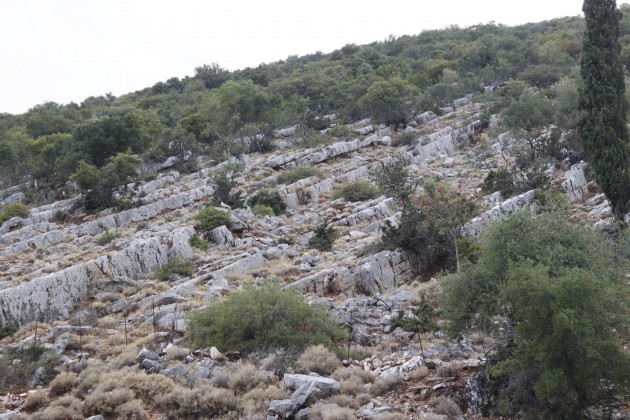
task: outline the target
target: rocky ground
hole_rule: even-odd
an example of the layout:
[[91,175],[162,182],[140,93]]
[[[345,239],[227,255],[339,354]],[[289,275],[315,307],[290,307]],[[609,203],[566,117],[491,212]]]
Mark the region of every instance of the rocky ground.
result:
[[[480,132],[480,105],[465,97],[439,117],[430,112],[418,115],[406,129],[415,132],[418,144],[394,146],[400,132],[363,121],[352,126],[357,138],[303,150],[294,129],[280,130],[276,153],[245,155],[238,188],[246,197],[264,188],[277,187],[289,207],[283,216],[258,216],[248,208],[231,210],[233,229],[216,228],[208,251],[192,248],[188,240],[195,232],[195,214],[209,204],[215,190],[208,180],[221,166],[208,167],[183,175],[165,165],[149,180],[132,186],[135,206],[126,211],[89,214],[75,210],[77,197],[31,209],[29,218],[14,218],[0,226],[0,317],[4,324],[15,323],[20,327],[16,334],[2,341],[1,352],[42,342],[58,354],[57,367],[83,384],[88,372],[102,371],[119,380],[129,375],[167,378],[189,393],[211,380],[215,391],[240,393],[238,386],[225,385],[245,362],[227,349],[189,349],[181,340],[187,324],[187,314],[247,284],[275,278],[326,305],[342,324],[352,326],[352,340],[344,365],[369,374],[364,383],[353,376],[356,390],[349,385],[350,377],[301,377],[291,374],[277,376],[260,361],[247,360],[257,367],[266,394],[253,399],[250,409],[239,408],[242,417],[347,418],[445,418],[481,416],[487,396],[483,394],[483,376],[478,372],[493,344],[490,337],[466,337],[455,343],[440,333],[417,336],[389,326],[399,310],[408,311],[417,302],[418,290],[439,290],[439,282],[416,279],[404,254],[395,250],[366,255],[365,248],[380,239],[380,228],[386,220],[396,221],[400,210],[396,200],[383,196],[363,202],[331,201],[332,190],[341,184],[367,179],[370,172],[397,156],[408,156],[414,177],[443,179],[465,195],[479,197],[480,186],[489,170],[505,163],[502,136],[492,137]],[[83,403],[76,411],[113,418],[126,415],[109,411],[90,400],[99,389],[96,381],[70,399],[44,385],[46,378],[36,372],[23,389],[0,390],[0,419],[31,415],[52,418],[52,407],[66,397],[65,411]],[[573,217],[599,226],[609,222],[611,214],[605,198],[594,189],[585,164],[570,165],[566,161],[547,169],[553,184],[563,189],[573,209]],[[485,222],[534,203],[534,191],[504,201],[498,193],[483,198],[481,213],[464,227],[467,236],[476,236]],[[330,253],[307,248],[314,228],[325,220],[341,232]],[[175,257],[194,262],[192,275],[163,282],[157,280],[153,271]],[[158,410],[138,395],[124,402],[140,418],[160,418],[178,411]],[[278,175],[292,167],[314,167],[318,174],[288,185],[278,185]],[[20,188],[0,192],[3,204],[19,198]],[[490,146],[482,154],[480,142],[486,138]],[[141,401],[135,412],[130,401]],[[44,402],[34,406],[35,394]],[[210,410],[201,417],[215,417]]]

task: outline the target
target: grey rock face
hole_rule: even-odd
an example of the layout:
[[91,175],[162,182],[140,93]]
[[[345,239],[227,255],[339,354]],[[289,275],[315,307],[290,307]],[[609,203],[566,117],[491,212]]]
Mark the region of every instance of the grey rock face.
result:
[[322,398],[339,393],[340,389],[340,384],[335,379],[317,376],[297,374],[285,374],[283,378],[284,384],[286,389],[294,391],[306,384],[313,383],[315,387],[322,391]]
[[527,192],[509,199],[476,217],[469,222],[462,228],[462,232],[465,236],[472,237],[477,237],[485,225],[487,223],[501,218],[504,214],[508,214],[521,209],[527,208],[534,202],[535,196],[535,190],[531,190]]
[[81,264],[69,267],[53,274],[38,278],[12,288],[8,288],[0,291],[0,320],[22,325],[33,320],[37,317],[46,321],[54,320],[60,317],[67,318],[69,312],[77,302],[86,297],[92,285],[98,281],[119,276],[131,277],[150,272],[156,267],[165,264],[171,255],[189,256],[193,254],[187,238],[194,232],[191,226],[175,230],[161,238],[154,237],[147,240],[134,240],[126,248]]
[[209,233],[210,238],[218,245],[220,250],[225,250],[235,246],[235,241],[233,236],[230,230],[225,226],[220,226],[211,230]]
[[481,371],[471,375],[465,384],[464,395],[468,403],[468,413],[474,415],[489,416],[489,411],[493,404],[493,398],[490,380],[486,371]]
[[284,400],[275,400],[271,401],[268,411],[268,416],[271,416],[272,418],[287,419],[291,417],[296,410],[296,407],[292,400],[288,399]]
[[583,162],[572,166],[570,170],[565,173],[565,180],[562,184],[562,188],[566,193],[568,201],[571,203],[575,202],[581,199],[586,191],[586,185],[587,183],[585,175],[585,169],[589,166]]

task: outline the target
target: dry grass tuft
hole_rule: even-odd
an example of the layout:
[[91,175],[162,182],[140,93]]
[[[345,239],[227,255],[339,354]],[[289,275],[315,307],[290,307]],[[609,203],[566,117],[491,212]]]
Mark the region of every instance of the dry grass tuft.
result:
[[50,384],[49,393],[50,397],[55,397],[60,396],[70,391],[77,386],[79,382],[79,378],[77,374],[72,372],[62,372],[56,376]]
[[447,416],[450,418],[454,418],[462,413],[458,405],[450,398],[446,396],[439,396],[431,398],[429,402],[429,406],[435,413]]
[[307,348],[297,360],[297,367],[299,372],[304,373],[315,372],[321,375],[330,375],[341,366],[341,364],[336,354],[329,350],[324,346],[322,344],[313,346]]
[[264,383],[265,379],[264,375],[257,367],[250,363],[239,361],[228,366],[228,388],[233,391],[237,395],[241,395],[255,388]]
[[39,390],[37,391],[29,392],[24,402],[22,407],[25,411],[30,412],[36,411],[45,405],[47,401],[46,395],[44,391]]
[[353,420],[357,418],[354,410],[350,408],[341,407],[336,404],[318,404],[313,407],[309,418],[315,420]]

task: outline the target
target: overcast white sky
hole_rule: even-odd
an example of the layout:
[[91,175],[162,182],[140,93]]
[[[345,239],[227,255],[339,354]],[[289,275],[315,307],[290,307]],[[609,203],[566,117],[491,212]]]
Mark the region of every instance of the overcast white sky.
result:
[[389,35],[417,34],[423,30],[458,25],[462,27],[493,21],[510,25],[581,14],[582,0],[383,0],[379,1],[321,0],[315,1],[287,0],[0,0],[0,112],[21,113],[45,101],[80,103],[84,98],[111,92],[117,96],[149,86],[172,77],[193,76],[195,66],[217,62],[223,67],[232,70],[285,59],[290,55],[301,55],[318,51],[326,53],[350,43],[362,44],[383,40]]

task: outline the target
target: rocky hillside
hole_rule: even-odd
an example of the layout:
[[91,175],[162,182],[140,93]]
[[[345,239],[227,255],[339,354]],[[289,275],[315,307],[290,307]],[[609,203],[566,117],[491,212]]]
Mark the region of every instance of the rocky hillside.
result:
[[[384,195],[358,202],[333,197],[334,188],[361,180],[368,181],[372,172],[398,157],[407,157],[408,169],[416,180],[440,179],[479,204],[478,215],[462,228],[467,236],[476,238],[484,224],[516,210],[538,205],[536,192],[530,191],[505,200],[499,192],[483,197],[480,191],[488,171],[514,163],[514,157],[507,155],[499,118],[492,116],[489,129],[480,124],[482,106],[470,96],[458,99],[439,116],[430,111],[414,116],[403,131],[364,120],[349,125],[352,137],[304,149],[296,127],[276,131],[275,152],[245,154],[239,159],[211,167],[201,159],[199,169],[185,174],[172,169],[173,159],[145,170],[145,180],[129,185],[131,207],[122,211],[86,212],[76,205],[80,196],[29,209],[29,216],[12,218],[0,226],[0,322],[6,327],[16,326],[17,331],[3,340],[0,351],[9,362],[0,369],[18,366],[25,383],[5,383],[0,393],[0,418],[208,418],[466,418],[482,415],[488,403],[484,376],[477,371],[492,350],[492,339],[473,336],[450,341],[442,331],[417,335],[391,326],[399,311],[409,314],[418,301],[418,292],[439,293],[440,282],[420,274],[401,250],[370,251],[380,239],[385,221],[395,224],[400,216],[400,202]],[[351,333],[344,361],[330,361],[333,367],[321,376],[308,376],[309,370],[285,364],[282,352],[250,355],[240,360],[236,348],[192,348],[184,338],[190,314],[250,283],[261,284],[274,280],[307,296],[311,302],[323,303]],[[201,234],[195,215],[217,198],[214,176],[233,164],[241,164],[235,191],[247,198],[264,189],[277,189],[288,208],[281,216],[256,214],[248,204],[242,208],[217,205],[230,216],[232,228],[217,227],[208,235],[209,247],[203,251],[191,245],[190,237]],[[544,168],[553,185],[563,191],[574,218],[597,226],[610,222],[611,212],[603,195],[595,192],[585,163],[570,164],[569,158]],[[308,247],[315,228],[325,221],[340,233],[328,253]],[[313,175],[289,184],[281,184],[278,177],[295,168],[313,168]],[[21,200],[23,185],[0,191],[2,205]],[[29,359],[28,350],[41,343],[52,351],[46,361]],[[186,272],[163,274],[175,262],[186,265]],[[612,405],[597,409],[618,413],[624,407]],[[403,134],[414,139],[403,146],[399,140]],[[334,127],[334,116],[328,116],[328,124]]]

